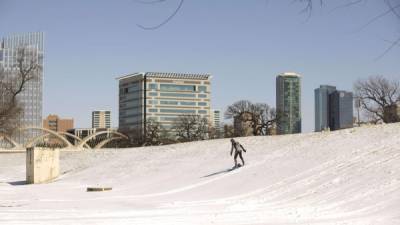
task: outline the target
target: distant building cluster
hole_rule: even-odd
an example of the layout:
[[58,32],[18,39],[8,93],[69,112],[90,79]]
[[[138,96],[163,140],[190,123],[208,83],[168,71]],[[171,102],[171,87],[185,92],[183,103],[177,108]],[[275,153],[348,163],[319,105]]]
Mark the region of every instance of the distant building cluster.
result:
[[[146,123],[151,120],[159,122],[161,126],[167,130],[170,136],[174,136],[174,122],[180,116],[186,114],[195,114],[207,119],[210,127],[215,128],[216,133],[222,133],[222,125],[221,110],[211,109],[211,74],[205,74],[152,72],[141,72],[127,75],[118,78],[119,86],[119,125],[118,130],[127,134],[134,133],[144,134],[146,130]],[[50,115],[42,121],[42,98],[43,72],[41,72],[37,79],[28,83],[22,94],[18,97],[23,106],[24,112],[20,119],[22,127],[43,127],[55,132],[68,132],[80,138],[84,138],[99,131],[116,130],[111,127],[111,110],[97,110],[92,112],[92,128],[74,128],[74,119],[63,119],[56,115]],[[268,134],[293,134],[302,132],[301,99],[302,88],[301,83],[302,77],[298,74],[291,71],[276,75],[276,102],[277,122],[269,129]],[[351,92],[337,90],[335,86],[322,85],[315,90],[315,131],[334,130],[352,127],[354,122],[353,115],[353,96]],[[6,37],[0,40],[0,63],[5,70],[15,70],[16,60],[16,54],[19,48],[23,47],[31,49],[43,67],[43,33],[37,32]],[[242,122],[247,120],[234,119],[233,124],[235,135],[252,135],[251,122]],[[23,143],[32,138],[40,135],[41,131],[30,131],[23,133],[18,133],[15,138],[18,142]],[[385,109],[385,115],[393,117],[400,116],[400,105]],[[80,140],[70,140],[75,143]],[[249,116],[244,113],[243,118]]]

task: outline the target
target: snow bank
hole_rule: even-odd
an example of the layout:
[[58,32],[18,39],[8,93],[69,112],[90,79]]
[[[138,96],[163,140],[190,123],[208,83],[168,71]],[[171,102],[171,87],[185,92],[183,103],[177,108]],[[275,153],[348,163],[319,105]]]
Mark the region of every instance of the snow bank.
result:
[[[249,151],[244,155],[246,166],[229,172],[234,160],[229,156],[230,144],[228,139],[204,141],[166,146],[125,149],[107,149],[99,151],[65,152],[61,155],[61,170],[62,176],[53,183],[38,185],[22,185],[25,175],[24,154],[0,154],[0,224],[220,224],[353,224],[358,225],[379,224],[400,225],[400,124],[391,124],[350,129],[333,132],[264,137],[237,138]],[[97,193],[86,192],[86,186],[111,186],[113,191]]]

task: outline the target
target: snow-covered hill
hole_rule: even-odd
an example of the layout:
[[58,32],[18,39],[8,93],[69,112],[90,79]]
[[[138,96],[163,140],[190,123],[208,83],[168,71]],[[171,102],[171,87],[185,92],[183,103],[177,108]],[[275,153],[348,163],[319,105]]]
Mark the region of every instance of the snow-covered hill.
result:
[[[249,150],[245,156],[246,166],[229,172],[234,160],[229,156],[230,144],[228,139],[206,141],[165,146],[117,150],[109,149],[98,151],[74,152],[63,152],[61,160],[63,175],[53,183],[38,185],[21,185],[25,177],[25,154],[0,154],[0,224],[190,224],[304,224],[314,224],[400,225],[400,123],[343,130],[335,132],[302,134],[270,137],[250,137],[237,139]],[[107,192],[86,192],[86,186],[111,186],[114,190]]]

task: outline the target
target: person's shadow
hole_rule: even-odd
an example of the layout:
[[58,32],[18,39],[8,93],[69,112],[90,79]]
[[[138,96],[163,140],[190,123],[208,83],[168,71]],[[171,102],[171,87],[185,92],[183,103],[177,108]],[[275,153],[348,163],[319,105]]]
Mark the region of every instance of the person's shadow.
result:
[[211,177],[217,175],[225,173],[227,173],[236,169],[238,167],[235,167],[231,168],[217,172],[206,175],[200,178],[202,178]]

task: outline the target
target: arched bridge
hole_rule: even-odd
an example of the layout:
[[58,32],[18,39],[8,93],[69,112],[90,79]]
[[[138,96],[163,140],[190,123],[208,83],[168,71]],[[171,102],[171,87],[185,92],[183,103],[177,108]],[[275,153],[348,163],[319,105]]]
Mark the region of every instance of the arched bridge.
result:
[[[0,140],[5,140],[10,143],[13,147],[12,149],[35,146],[36,142],[45,138],[45,137],[52,136],[56,138],[65,144],[66,148],[76,148],[81,149],[85,148],[89,149],[93,148],[89,146],[88,142],[93,139],[100,135],[107,134],[106,138],[95,145],[94,148],[97,149],[104,147],[108,143],[115,140],[128,139],[127,136],[119,132],[111,130],[101,131],[97,132],[86,137],[82,139],[75,135],[65,132],[57,132],[45,128],[35,127],[26,127],[18,129],[21,131],[32,130],[37,130],[44,131],[45,134],[35,137],[31,139],[22,145],[13,140],[12,138],[4,134],[0,134]],[[63,136],[67,136],[77,140],[77,144],[73,145]]]

